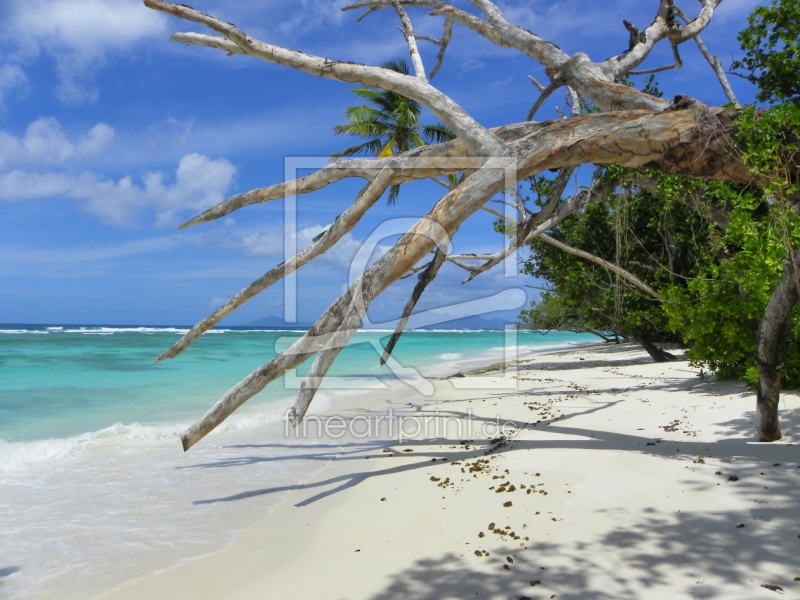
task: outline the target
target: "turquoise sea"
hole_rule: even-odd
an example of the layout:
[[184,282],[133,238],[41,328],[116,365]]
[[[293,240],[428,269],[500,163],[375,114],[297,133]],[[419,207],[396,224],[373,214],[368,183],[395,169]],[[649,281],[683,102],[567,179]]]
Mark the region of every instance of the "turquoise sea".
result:
[[[203,414],[226,390],[304,333],[298,330],[219,328],[205,334],[181,356],[157,365],[152,361],[188,330],[181,327],[73,326],[67,325],[0,325],[0,574],[0,598],[89,598],[141,576],[213,551],[234,541],[243,528],[265,514],[295,486],[311,477],[338,454],[336,444],[296,438],[286,444],[283,418],[311,361],[249,401],[231,419],[184,455],[177,435]],[[422,380],[534,353],[597,342],[593,336],[565,333],[450,331],[408,331],[393,352],[400,368]],[[391,331],[360,331],[339,357],[311,409],[331,409],[342,397],[397,384],[392,368],[379,366],[380,351]],[[276,492],[249,496],[247,492],[267,485]],[[216,501],[239,493],[245,497],[237,502]],[[257,461],[251,455],[259,447]]]

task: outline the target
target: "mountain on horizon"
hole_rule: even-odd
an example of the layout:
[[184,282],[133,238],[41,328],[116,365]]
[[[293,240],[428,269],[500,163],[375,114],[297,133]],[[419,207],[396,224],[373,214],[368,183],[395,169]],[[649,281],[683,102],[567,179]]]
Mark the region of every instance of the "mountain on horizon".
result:
[[504,330],[506,325],[516,323],[516,319],[492,318],[486,318],[479,316],[470,316],[447,321],[433,325],[423,327],[420,329],[431,330],[451,329],[458,330]]

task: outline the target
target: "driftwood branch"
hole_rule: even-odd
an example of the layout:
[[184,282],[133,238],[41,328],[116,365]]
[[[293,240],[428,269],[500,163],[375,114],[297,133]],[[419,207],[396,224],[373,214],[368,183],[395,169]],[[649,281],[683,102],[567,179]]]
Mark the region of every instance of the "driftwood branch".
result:
[[417,77],[422,79],[426,79],[425,71],[421,56],[418,49],[415,36],[411,22],[407,14],[398,0],[391,0],[393,6],[398,15],[402,24],[401,32],[402,31],[407,44],[414,69]]
[[[206,27],[219,34],[237,46],[244,54],[274,64],[285,66],[315,76],[346,83],[355,83],[382,89],[389,89],[418,102],[426,107],[453,130],[475,152],[485,155],[491,155],[493,150],[498,149],[498,140],[449,97],[429,84],[425,79],[382,68],[341,62],[290,50],[250,38],[232,24],[186,6],[157,0],[143,0],[147,7]],[[219,49],[219,39],[214,36],[192,36],[192,43]]]
[[393,173],[391,169],[384,168],[358,197],[354,204],[341,214],[327,230],[318,236],[310,246],[287,261],[277,266],[252,283],[191,329],[177,342],[157,359],[156,363],[174,357],[182,352],[197,338],[245,303],[263,291],[327,251],[343,236],[354,228],[364,214],[382,195],[390,185]]
[[565,252],[579,257],[599,265],[616,274],[640,290],[648,294],[657,300],[661,299],[659,294],[655,290],[628,271],[617,265],[590,253],[573,247],[553,238],[547,234],[541,233],[536,237]]
[[446,257],[447,248],[438,247],[435,252],[434,258],[418,276],[418,281],[414,288],[410,297],[405,306],[395,331],[386,346],[383,354],[380,360],[381,365],[385,365],[396,344],[399,340],[415,307],[421,296],[427,287],[435,278]]
[[551,82],[544,90],[542,90],[540,95],[529,111],[526,117],[526,121],[531,121],[535,115],[547,99],[558,89],[564,85],[563,83],[556,79]]
[[[144,0],[148,7],[208,28],[212,34],[180,33],[172,37],[176,42],[211,48],[231,55],[252,57],[318,77],[390,91],[418,102],[457,133],[455,141],[416,149],[381,161],[338,161],[306,177],[237,195],[191,220],[187,226],[208,222],[249,205],[314,192],[347,178],[362,178],[367,184],[351,206],[305,250],[268,272],[192,329],[182,340],[158,359],[174,357],[202,333],[247,300],[326,251],[357,224],[386,188],[404,182],[464,173],[462,180],[446,194],[345,292],[325,310],[313,326],[286,351],[254,371],[222,396],[216,404],[181,436],[186,450],[271,382],[319,352],[298,395],[293,412],[295,423],[302,419],[331,364],[358,327],[370,303],[393,282],[411,272],[422,275],[403,313],[407,317],[444,261],[445,250],[463,222],[501,192],[524,179],[548,170],[562,170],[560,177],[581,164],[615,164],[713,180],[761,185],[731,149],[733,122],[739,111],[710,108],[689,98],[673,103],[615,83],[615,78],[637,69],[658,42],[666,40],[675,47],[698,36],[709,23],[719,0],[702,0],[699,14],[683,28],[675,26],[672,0],[661,0],[655,22],[641,33],[630,51],[598,64],[582,53],[569,56],[552,43],[509,22],[496,5],[488,0],[468,0],[480,15],[476,16],[439,0],[368,0],[345,7],[367,9],[362,18],[380,9],[394,9],[401,18],[415,69],[414,77],[377,67],[342,62],[297,52],[251,38],[234,25],[186,6],[155,0]],[[518,50],[541,64],[551,81],[568,87],[573,98],[573,117],[539,123],[526,122],[488,130],[426,79],[406,8],[429,8],[431,16],[444,18],[444,31],[432,77],[439,68],[456,24],[499,46]],[[590,201],[601,185],[593,182],[592,187],[562,202],[563,188],[534,216],[518,209],[515,238],[502,253],[482,257],[452,256],[450,262],[480,270],[532,238],[543,234]],[[579,96],[604,112],[576,116]],[[422,267],[417,266],[434,250],[434,259]],[[467,264],[479,258],[485,263],[474,268]]]
[[[731,86],[726,74],[718,57],[711,54],[707,47],[698,34],[694,40],[701,53],[714,71],[726,97],[731,104],[738,107],[740,105]],[[674,8],[676,14],[688,24],[689,18],[676,4]]]

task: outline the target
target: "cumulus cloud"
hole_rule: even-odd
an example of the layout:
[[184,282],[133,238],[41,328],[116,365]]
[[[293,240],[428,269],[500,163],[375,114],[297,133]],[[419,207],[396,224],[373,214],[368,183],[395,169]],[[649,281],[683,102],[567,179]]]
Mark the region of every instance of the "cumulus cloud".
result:
[[[25,201],[48,198],[62,198],[82,201],[84,210],[98,217],[105,223],[119,227],[129,227],[138,225],[143,215],[152,215],[157,228],[176,225],[180,213],[188,211],[198,212],[223,200],[237,169],[226,159],[214,159],[198,154],[187,154],[180,159],[173,182],[168,184],[160,171],[144,174],[141,184],[137,184],[130,175],[115,181],[93,172],[85,172],[78,174],[14,170],[0,175],[0,201]],[[101,133],[94,138],[88,138],[90,146]]]
[[13,91],[20,88],[25,88],[28,82],[28,79],[21,67],[15,64],[4,64],[0,66],[0,112],[5,110],[7,96]]
[[[242,236],[238,244],[245,254],[252,256],[268,256],[281,259],[284,255],[284,231],[275,230],[262,234],[251,234]],[[335,245],[318,260],[339,265],[347,265],[351,262],[362,244],[356,240],[348,232]],[[314,225],[299,230],[295,233],[290,233],[290,239],[295,241],[298,252],[311,245],[316,237],[328,229],[330,225]]]
[[70,141],[57,120],[50,117],[43,117],[28,125],[25,134],[19,138],[0,130],[0,169],[15,166],[51,167],[61,165],[71,160],[90,158],[103,152],[113,141],[114,129],[105,123],[97,124],[75,142]]
[[280,31],[285,34],[296,35],[313,32],[331,27],[331,24],[339,23],[343,18],[344,14],[340,9],[350,3],[346,0],[295,0],[288,4],[291,12],[279,24]]
[[[17,49],[15,56],[20,64],[44,52],[54,57],[59,82],[56,95],[68,103],[78,103],[97,99],[97,93],[91,76],[95,70],[105,65],[110,54],[127,50],[139,40],[166,36],[166,20],[164,16],[147,9],[137,0],[16,0],[12,5],[4,30],[10,42]],[[0,76],[0,90],[2,90],[2,80]],[[16,70],[22,71],[18,63]]]

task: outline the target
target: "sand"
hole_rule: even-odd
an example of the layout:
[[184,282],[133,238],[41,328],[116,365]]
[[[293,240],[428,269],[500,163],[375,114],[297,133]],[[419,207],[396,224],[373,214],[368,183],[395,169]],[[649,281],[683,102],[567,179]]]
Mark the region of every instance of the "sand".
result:
[[[520,364],[516,372],[492,372],[437,381],[434,398],[424,398],[410,390],[373,403],[405,418],[405,432],[428,429],[402,441],[381,422],[382,434],[364,438],[371,414],[356,410],[340,413],[358,435],[320,439],[320,450],[341,449],[337,459],[308,484],[302,485],[229,548],[135,582],[101,597],[105,599],[305,599],[348,600],[431,599],[508,599],[800,598],[800,395],[786,393],[780,410],[784,439],[769,445],[755,442],[755,397],[743,384],[701,378],[685,361],[656,365],[636,346],[601,346],[536,357]],[[276,493],[267,482],[252,494]]]

